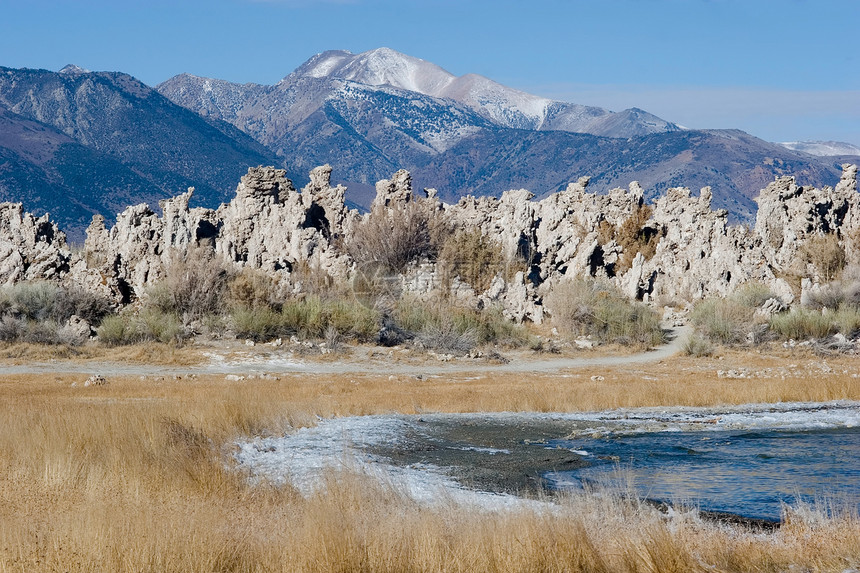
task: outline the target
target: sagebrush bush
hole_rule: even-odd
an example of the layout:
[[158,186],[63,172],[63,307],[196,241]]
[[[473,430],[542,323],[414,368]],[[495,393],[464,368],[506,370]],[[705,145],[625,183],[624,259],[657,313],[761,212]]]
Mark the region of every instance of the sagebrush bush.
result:
[[703,357],[710,356],[714,353],[715,349],[714,345],[707,339],[697,332],[693,332],[684,343],[682,350],[686,355],[696,357]]
[[0,320],[0,339],[4,342],[21,342],[33,344],[77,346],[85,342],[88,336],[82,336],[51,320],[32,320],[25,318],[17,318],[6,314]]
[[185,322],[223,311],[227,288],[228,274],[224,266],[209,249],[190,249],[181,256],[177,254],[167,266],[165,279],[147,289],[148,299],[147,304],[156,308],[163,313],[179,315]]
[[613,285],[609,282],[588,277],[563,280],[554,286],[545,297],[545,304],[551,315],[554,323],[569,334],[593,336],[602,342],[612,342],[650,347],[663,343],[665,335],[660,325],[660,320],[655,311],[643,304],[631,301]]
[[374,339],[379,331],[381,318],[378,312],[353,300],[325,300],[318,297],[307,297],[286,301],[278,311],[269,307],[249,307],[239,306],[233,309],[232,316],[233,326],[237,336],[261,341],[283,336],[295,335],[301,338],[322,339],[332,337],[335,333],[342,338],[366,342]]
[[820,339],[836,333],[838,328],[833,316],[818,311],[800,308],[796,308],[791,311],[777,314],[770,318],[769,328],[783,339],[805,340],[810,339]]
[[754,339],[759,339],[766,328],[767,319],[755,314],[764,302],[775,296],[769,288],[757,282],[751,282],[740,287],[726,298],[712,297],[699,302],[694,308],[691,314],[692,323],[709,339],[716,342],[729,345],[742,343],[748,340],[751,333]]
[[833,280],[817,289],[807,293],[803,302],[804,306],[813,309],[829,309],[834,310],[845,305],[860,305],[860,267],[853,265],[844,268],[838,279]]
[[479,345],[488,344],[496,344],[509,347],[521,347],[530,344],[530,335],[525,327],[505,318],[499,309],[491,308],[480,311],[456,306],[445,300],[422,301],[407,298],[399,302],[393,313],[393,327],[404,333],[406,337],[414,339],[427,348],[452,352],[465,352]]
[[88,292],[76,286],[62,286],[44,281],[33,281],[20,283],[0,289],[0,340],[8,342],[24,342],[38,344],[79,345],[88,340],[88,333],[67,325],[71,317],[76,315],[92,325],[98,325],[103,317],[110,311],[111,305],[107,299]]
[[80,287],[74,286],[60,288],[54,305],[52,315],[55,321],[66,323],[74,314],[94,326],[98,326],[104,317],[111,312],[113,306],[110,300],[100,295],[88,291]]
[[0,309],[3,313],[30,320],[41,321],[46,320],[52,317],[60,289],[56,284],[43,281],[34,281],[32,282],[23,282],[3,288],[0,297]]

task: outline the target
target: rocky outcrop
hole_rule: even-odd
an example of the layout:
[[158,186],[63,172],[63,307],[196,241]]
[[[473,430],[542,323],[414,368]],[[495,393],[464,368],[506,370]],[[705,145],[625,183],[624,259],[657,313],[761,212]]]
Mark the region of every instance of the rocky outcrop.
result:
[[350,262],[344,253],[332,248],[333,241],[343,239],[345,229],[357,214],[350,214],[344,204],[345,187],[330,187],[330,167],[324,166],[312,170],[310,183],[299,193],[286,177],[284,170],[267,167],[251,168],[241,180],[232,201],[215,210],[188,207],[193,188],[174,198],[160,202],[162,214],[158,216],[146,205],[131,206],[118,216],[116,224],[108,231],[101,216],[96,216],[88,229],[84,250],[84,265],[75,267],[76,272],[85,276],[87,282],[94,282],[88,275],[97,272],[100,281],[116,296],[127,299],[138,297],[147,285],[163,277],[167,268],[176,257],[216,255],[224,264],[239,270],[246,267],[263,271],[276,277],[288,279],[297,264],[315,267],[332,276],[342,278],[347,276]]
[[0,203],[0,284],[10,284],[27,280],[59,280],[67,273],[73,256],[66,245],[65,235],[49,220],[47,215],[37,218],[28,213],[24,213],[20,203]]
[[[812,237],[832,237],[851,263],[860,264],[856,238],[860,235],[860,199],[857,192],[857,166],[845,165],[839,185],[820,189],[798,186],[790,176],[777,179],[760,192],[758,216],[754,228],[729,225],[727,211],[711,209],[711,190],[705,187],[696,195],[684,188],[671,188],[650,207],[643,202],[643,190],[636,182],[606,194],[589,193],[587,177],[537,203],[526,189],[506,191],[499,199],[466,197],[452,205],[440,203],[433,189],[416,198],[408,171],[401,171],[378,183],[373,209],[395,218],[403,206],[416,202],[444,220],[452,232],[477,230],[497,243],[502,255],[518,272],[499,272],[485,292],[477,292],[459,276],[444,279],[432,261],[418,261],[401,279],[401,289],[420,295],[443,288],[462,302],[476,307],[501,306],[510,319],[539,321],[543,318],[542,295],[565,277],[589,275],[614,281],[629,297],[659,304],[684,303],[712,295],[727,295],[744,283],[758,280],[774,290],[773,309],[796,301],[800,296],[784,278],[791,271],[809,293],[822,281],[811,269],[796,269],[800,250]],[[309,269],[348,282],[357,270],[345,247],[364,216],[344,205],[344,186],[332,186],[330,166],[312,169],[308,185],[298,192],[282,170],[271,167],[250,168],[239,184],[233,199],[216,210],[188,207],[194,189],[160,203],[161,215],[142,204],[127,208],[109,230],[101,216],[93,217],[82,253],[77,257],[66,247],[64,235],[46,217],[34,218],[15,204],[0,204],[0,283],[37,279],[71,281],[125,303],[140,296],[147,285],[162,278],[176,257],[213,256],[237,271],[248,267],[268,274],[295,292],[303,288],[296,272]]]

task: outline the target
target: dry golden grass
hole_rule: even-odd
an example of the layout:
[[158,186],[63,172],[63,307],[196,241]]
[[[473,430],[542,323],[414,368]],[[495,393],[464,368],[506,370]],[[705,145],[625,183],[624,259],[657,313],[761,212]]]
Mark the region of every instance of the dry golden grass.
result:
[[676,359],[652,366],[573,371],[566,375],[460,375],[420,380],[413,377],[293,375],[274,380],[227,381],[221,376],[170,378],[110,378],[107,386],[82,387],[85,375],[7,376],[0,379],[0,571],[621,571],[787,571],[793,564],[814,571],[841,571],[860,566],[860,521],[849,516],[828,519],[800,512],[775,534],[755,535],[703,523],[691,517],[668,520],[652,508],[611,497],[576,496],[562,501],[555,512],[525,509],[493,513],[452,506],[422,507],[387,487],[350,474],[331,475],[323,492],[306,500],[287,487],[251,486],[225,465],[234,437],[278,431],[313,423],[314,417],[392,412],[533,410],[562,411],[611,407],[678,404],[699,405],[755,401],[860,399],[860,384],[849,360],[827,362],[831,372],[809,376],[823,367],[812,358],[800,360],[783,380],[784,357],[743,357],[754,379],[718,379],[715,370],[740,360],[741,355],[718,360]]
[[154,365],[177,365],[186,366],[200,363],[203,359],[200,348],[178,346],[154,342],[149,342],[134,345],[111,347],[92,343],[80,346],[54,345],[42,345],[26,343],[0,343],[0,361],[16,364],[57,360],[84,361],[100,361],[133,362]]

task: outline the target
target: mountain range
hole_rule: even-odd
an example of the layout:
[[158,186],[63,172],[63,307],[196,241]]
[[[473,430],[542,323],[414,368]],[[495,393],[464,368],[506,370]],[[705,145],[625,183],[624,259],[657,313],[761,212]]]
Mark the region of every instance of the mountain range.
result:
[[359,54],[335,50],[316,55],[274,85],[240,84],[182,73],[153,88],[119,72],[90,72],[73,65],[57,71],[0,68],[0,199],[22,201],[27,209],[39,213],[46,210],[78,240],[94,212],[111,219],[126,204],[155,201],[194,185],[196,203],[213,207],[229,198],[247,167],[262,164],[281,165],[298,185],[305,183],[309,169],[326,162],[333,166],[335,180],[349,185],[348,199],[365,208],[373,197],[373,183],[402,168],[411,170],[415,187],[435,187],[443,199],[452,203],[465,194],[498,195],[509,188],[526,188],[543,197],[588,174],[597,192],[639,180],[651,199],[671,186],[712,187],[715,206],[727,208],[734,221],[749,221],[756,208],[752,198],[776,175],[795,174],[801,184],[832,185],[838,180],[842,161],[858,161],[851,147],[831,142],[813,147],[770,143],[736,130],[689,130],[636,108],[616,112],[537,97],[471,73],[458,77],[429,62],[382,48]]

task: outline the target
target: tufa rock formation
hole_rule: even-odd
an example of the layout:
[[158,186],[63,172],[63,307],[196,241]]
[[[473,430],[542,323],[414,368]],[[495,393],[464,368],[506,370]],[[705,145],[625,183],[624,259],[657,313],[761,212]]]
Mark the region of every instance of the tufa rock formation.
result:
[[[445,282],[433,261],[417,261],[401,278],[402,288],[420,296],[441,288],[472,306],[501,305],[510,319],[539,321],[543,318],[542,296],[564,277],[588,275],[614,281],[629,297],[662,304],[691,302],[711,295],[727,295],[743,283],[760,280],[778,295],[773,308],[796,301],[802,293],[785,278],[793,276],[809,290],[824,282],[813,261],[804,263],[802,249],[813,237],[829,237],[840,246],[849,264],[860,264],[860,199],[857,192],[857,166],[847,164],[836,188],[799,187],[793,177],[780,177],[760,192],[755,227],[729,226],[727,211],[711,209],[711,188],[704,188],[694,197],[687,188],[671,188],[651,206],[645,204],[639,183],[601,195],[587,192],[588,177],[537,203],[525,189],[506,191],[499,199],[466,197],[453,206],[439,202],[433,189],[416,199],[408,172],[400,171],[377,184],[373,211],[388,211],[388,216],[412,201],[424,204],[429,212],[440,214],[452,230],[477,230],[497,243],[504,259],[520,264],[521,270],[506,279],[500,272],[483,293],[456,277]],[[295,278],[297,268],[312,269],[340,281],[351,281],[357,268],[345,247],[358,223],[367,216],[344,207],[344,186],[331,187],[331,168],[326,165],[310,171],[310,183],[298,192],[280,168],[255,167],[242,177],[233,200],[215,210],[188,207],[194,189],[160,202],[161,216],[144,204],[128,207],[108,230],[101,215],[93,217],[81,255],[71,253],[64,236],[46,216],[37,218],[22,212],[20,204],[0,203],[0,283],[9,284],[26,280],[68,281],[126,304],[141,296],[145,287],[162,278],[174,259],[206,252],[236,270],[247,268],[263,271],[300,293],[302,286]]]

